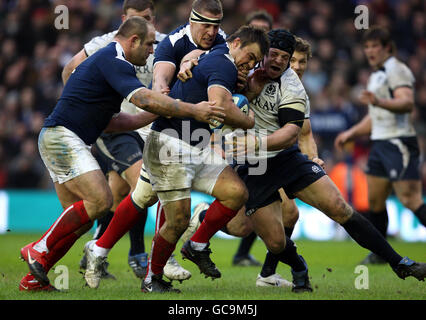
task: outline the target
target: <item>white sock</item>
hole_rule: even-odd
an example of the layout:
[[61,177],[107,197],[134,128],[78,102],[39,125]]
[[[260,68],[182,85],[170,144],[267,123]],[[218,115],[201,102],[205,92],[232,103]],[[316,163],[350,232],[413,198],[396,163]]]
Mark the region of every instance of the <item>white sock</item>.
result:
[[107,257],[109,252],[112,249],[109,249],[97,246],[96,243],[93,246],[93,252],[96,256]]
[[197,251],[201,251],[207,247],[208,243],[203,243],[195,242],[191,240],[190,243],[191,247],[195,250]]

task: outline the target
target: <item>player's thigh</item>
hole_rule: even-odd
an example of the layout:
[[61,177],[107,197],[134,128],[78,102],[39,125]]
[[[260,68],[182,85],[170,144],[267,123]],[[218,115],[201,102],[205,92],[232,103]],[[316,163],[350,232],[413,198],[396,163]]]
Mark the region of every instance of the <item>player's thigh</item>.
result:
[[99,215],[110,209],[113,201],[112,194],[104,175],[100,169],[98,169],[83,174],[64,183],[67,189],[84,201],[86,210],[90,218],[95,219],[99,217]]
[[347,221],[353,213],[353,209],[346,202],[338,189],[332,181],[327,175],[322,176],[322,177],[303,189],[295,193],[298,198],[308,204],[316,208],[335,221],[341,224]]
[[253,225],[253,229],[259,237],[261,237],[268,249],[269,250],[274,253],[279,253],[284,249],[285,245],[285,237],[284,228],[281,215],[281,207],[279,201],[276,201],[268,205],[255,211],[252,215],[249,216],[251,221]]
[[420,180],[399,180],[401,181],[396,181],[392,183],[393,188],[398,198],[404,206],[412,211],[416,211],[423,203],[422,192],[422,185]]
[[249,235],[253,230],[253,226],[251,221],[249,217],[246,216],[245,211],[245,207],[243,206],[238,212],[236,216],[230,220],[226,226],[226,228],[229,234],[238,237],[245,237]]
[[372,212],[378,212],[382,211],[386,209],[386,200],[390,194],[392,190],[392,183],[388,178],[367,174],[366,176],[367,180],[368,192],[369,207]]
[[289,227],[294,227],[299,217],[299,211],[297,207],[294,199],[289,199],[282,187],[279,191],[279,192],[281,199],[282,218],[283,220],[284,226]]
[[154,204],[158,201],[157,194],[153,189],[151,183],[149,176],[145,169],[144,165],[142,165],[137,183],[135,189],[131,195],[132,200],[139,208],[144,209]]

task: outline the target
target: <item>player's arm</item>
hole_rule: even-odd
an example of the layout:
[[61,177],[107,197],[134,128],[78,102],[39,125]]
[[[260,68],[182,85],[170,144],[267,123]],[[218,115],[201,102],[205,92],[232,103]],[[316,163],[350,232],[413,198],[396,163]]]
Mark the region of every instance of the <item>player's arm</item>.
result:
[[75,68],[84,61],[87,57],[86,53],[84,49],[82,49],[82,50],[72,57],[72,58],[65,66],[61,74],[63,83],[65,85]]
[[318,151],[316,142],[315,142],[310,121],[309,118],[305,118],[298,138],[299,146],[302,153],[307,155],[309,159],[315,162],[324,168],[325,164],[323,160],[318,157]]
[[345,143],[355,139],[356,138],[361,136],[368,135],[371,133],[371,117],[367,114],[360,122],[353,126],[349,129],[345,131],[344,131],[337,136],[334,143],[336,148],[342,148]]
[[187,54],[183,57],[181,62],[179,71],[177,75],[177,78],[183,82],[187,81],[188,79],[192,78],[192,73],[191,69],[195,66],[198,65],[198,58],[206,51],[199,49],[195,49]]
[[131,114],[123,112],[120,112],[117,116],[113,117],[107,127],[104,131],[107,132],[120,132],[133,131],[145,126],[151,123],[156,119],[157,119],[158,115],[149,112],[143,111],[136,114]]
[[302,111],[287,107],[282,107],[278,109],[278,115],[281,127],[273,133],[263,138],[259,145],[266,146],[266,150],[271,151],[285,149],[290,147],[296,143],[300,132],[303,125],[305,115]]
[[170,90],[169,85],[173,78],[176,68],[174,64],[167,62],[157,62],[154,66],[153,72],[152,89],[157,92],[164,93],[168,94]]
[[385,99],[379,98],[373,93],[369,91],[363,91],[360,97],[360,101],[366,104],[371,104],[378,107],[397,113],[407,113],[411,112],[414,108],[415,104],[413,88],[409,87],[397,87],[393,92],[393,98],[389,99]]
[[215,107],[216,101],[202,102],[195,104],[188,103],[176,100],[158,92],[143,87],[135,90],[128,99],[132,103],[138,107],[147,111],[153,113],[166,117],[178,117],[182,118],[189,117],[195,118],[196,120],[214,124],[210,121],[215,120],[223,122],[225,117],[224,108],[216,106]]
[[255,123],[253,114],[247,115],[240,110],[234,103],[230,92],[221,86],[210,86],[208,89],[208,95],[209,101],[216,101],[218,105],[222,106],[224,110],[225,118],[224,123],[231,126],[235,128],[248,129],[252,129]]

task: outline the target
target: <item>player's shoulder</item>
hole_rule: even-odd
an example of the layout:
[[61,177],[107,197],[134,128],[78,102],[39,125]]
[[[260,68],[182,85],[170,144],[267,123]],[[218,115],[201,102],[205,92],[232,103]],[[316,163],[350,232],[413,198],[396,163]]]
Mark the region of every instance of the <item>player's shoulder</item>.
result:
[[178,43],[184,41],[189,40],[190,30],[190,26],[188,22],[187,24],[180,26],[168,34],[167,37],[169,40],[172,46],[174,46]]
[[223,70],[223,68],[229,68],[231,65],[233,69],[236,69],[234,59],[230,53],[229,48],[226,43],[222,43],[214,46],[214,47],[204,53],[200,58],[199,62],[202,66],[207,64],[212,65],[217,69]]
[[160,42],[166,38],[167,36],[168,35],[157,31],[155,33],[155,40],[159,42]]
[[405,63],[393,56],[392,56],[385,61],[384,65],[385,73],[389,75],[389,74],[398,75],[398,73],[408,74],[412,74],[411,70],[409,68]]
[[306,96],[306,92],[304,87],[300,79],[294,70],[289,67],[283,73],[280,78],[280,86],[281,92],[286,93],[290,93],[301,96]]
[[89,56],[93,54],[99,50],[105,47],[113,41],[118,31],[119,30],[114,30],[114,31],[92,38],[91,40],[84,45],[84,49],[87,55]]

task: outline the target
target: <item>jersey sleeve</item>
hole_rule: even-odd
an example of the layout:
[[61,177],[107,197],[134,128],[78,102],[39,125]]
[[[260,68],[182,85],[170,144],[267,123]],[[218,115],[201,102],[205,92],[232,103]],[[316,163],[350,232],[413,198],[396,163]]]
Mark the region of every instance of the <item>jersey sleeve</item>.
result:
[[169,36],[168,36],[159,43],[155,51],[154,56],[154,65],[159,62],[164,62],[172,64],[175,66],[178,64],[176,60],[176,49],[172,44],[170,40]]
[[386,71],[389,85],[390,89],[393,90],[397,89],[399,87],[408,87],[412,88],[414,85],[415,80],[413,75],[410,69],[405,65],[401,63],[395,63],[390,69]]
[[101,60],[102,65],[98,65],[99,68],[104,76],[105,79],[113,89],[121,95],[121,96],[129,101],[133,93],[144,86],[139,80],[136,75],[136,72],[133,65],[126,60],[121,56],[117,56],[115,57],[109,57],[106,59]]
[[87,56],[90,56],[100,49],[106,46],[113,41],[114,38],[117,32],[118,31],[115,31],[96,37],[93,38],[88,42],[84,45],[84,50]]
[[279,99],[278,109],[285,108],[290,108],[301,112],[306,115],[307,108],[306,93],[299,79],[294,78],[293,81],[286,81],[285,85],[281,84],[280,101]]
[[238,72],[234,64],[223,56],[221,57],[215,57],[211,59],[205,59],[208,60],[204,65],[203,63],[203,72],[205,75],[207,82],[208,89],[215,86],[221,87],[228,91],[232,94],[235,90],[236,86]]

